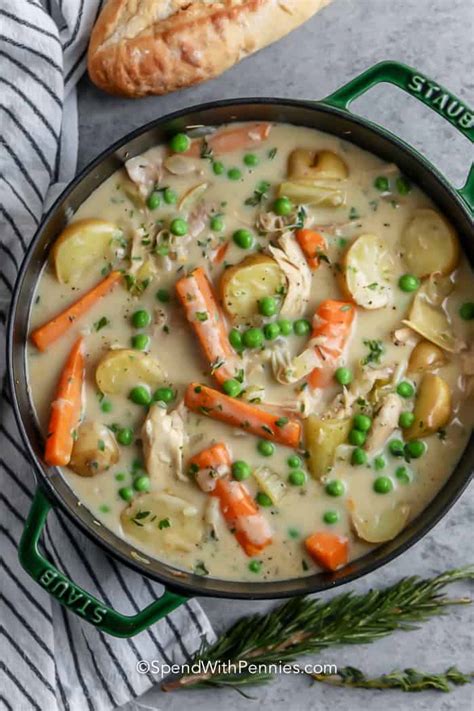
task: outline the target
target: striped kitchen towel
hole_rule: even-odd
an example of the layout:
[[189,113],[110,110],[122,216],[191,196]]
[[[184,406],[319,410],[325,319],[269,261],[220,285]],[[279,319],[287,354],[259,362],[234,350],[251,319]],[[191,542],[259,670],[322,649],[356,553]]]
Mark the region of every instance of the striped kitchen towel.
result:
[[[35,486],[32,466],[17,430],[5,377],[5,321],[18,267],[46,206],[75,173],[78,137],[75,85],[85,68],[88,35],[100,9],[100,0],[2,0],[0,7],[0,373],[3,383],[0,406],[0,538],[2,570],[0,589],[0,709],[51,711],[58,709],[100,711],[115,708],[144,693],[158,679],[150,674],[137,674],[136,665],[140,659],[182,663],[200,645],[202,637],[213,639],[213,630],[198,604],[192,600],[149,630],[127,641],[106,636],[59,606],[21,570],[17,556],[17,547]],[[161,587],[128,570],[100,551],[61,514],[49,514],[43,542],[45,552],[56,565],[81,586],[126,614],[134,614],[161,594]]]

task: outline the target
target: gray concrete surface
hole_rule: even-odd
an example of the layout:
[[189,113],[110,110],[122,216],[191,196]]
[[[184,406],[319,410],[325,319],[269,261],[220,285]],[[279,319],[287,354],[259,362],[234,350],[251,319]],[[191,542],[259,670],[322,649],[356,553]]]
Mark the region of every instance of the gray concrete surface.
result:
[[[472,105],[474,101],[472,71],[474,8],[472,0],[333,0],[333,4],[300,29],[278,43],[250,58],[212,82],[171,95],[132,102],[103,95],[85,77],[79,86],[80,132],[79,169],[114,140],[155,117],[179,108],[215,99],[250,96],[276,96],[302,98],[321,98],[364,69],[382,59],[397,59],[412,65],[437,80]],[[363,708],[367,711],[378,711],[387,703],[393,711],[435,709],[469,709],[474,707],[472,687],[465,687],[447,695],[432,692],[411,696],[398,692],[350,691],[311,685],[305,678],[285,675],[265,687],[254,687],[250,692],[257,701],[248,701],[231,690],[188,691],[165,695],[155,688],[127,710],[142,708],[180,711],[191,705],[195,711],[215,711],[223,707],[238,711],[259,706],[279,711],[329,707],[334,711]],[[371,645],[327,650],[318,661],[357,665],[372,675],[410,665],[437,672],[455,663],[464,670],[473,670],[472,613],[463,607],[425,625],[417,631],[397,634]],[[412,99],[389,87],[378,87],[352,107],[399,134],[439,166],[456,186],[462,183],[468,170],[470,145],[445,122]],[[351,587],[359,590],[386,584],[408,574],[430,575],[449,567],[472,562],[474,506],[472,492],[467,492],[433,531],[402,557]],[[239,616],[267,608],[269,604],[206,599],[202,603],[217,631],[224,629]],[[460,585],[460,592],[466,592],[468,586]]]

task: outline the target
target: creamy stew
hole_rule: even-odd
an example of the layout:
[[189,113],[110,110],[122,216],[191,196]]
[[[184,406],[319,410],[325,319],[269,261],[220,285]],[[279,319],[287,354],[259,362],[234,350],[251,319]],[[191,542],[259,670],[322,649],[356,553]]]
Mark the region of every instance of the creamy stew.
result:
[[467,442],[472,426],[474,280],[455,231],[425,195],[393,166],[341,139],[310,129],[281,124],[246,124],[224,126],[203,136],[174,135],[170,142],[131,159],[89,196],[58,237],[35,292],[28,352],[29,384],[38,419],[46,437],[45,462],[61,467],[62,475],[98,521],[144,553],[182,569],[219,578],[260,581],[308,575],[320,569],[335,570],[396,535],[424,509],[450,475]]

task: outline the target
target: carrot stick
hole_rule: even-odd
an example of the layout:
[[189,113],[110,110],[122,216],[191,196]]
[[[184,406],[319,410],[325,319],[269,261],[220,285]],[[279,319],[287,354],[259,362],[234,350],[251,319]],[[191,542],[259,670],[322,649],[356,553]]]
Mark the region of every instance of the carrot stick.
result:
[[176,285],[177,294],[184,308],[187,320],[192,326],[199,340],[205,355],[211,367],[211,372],[220,383],[235,377],[240,368],[240,362],[230,345],[223,315],[213,291],[211,284],[202,268],[197,268],[187,276],[180,279]]
[[51,466],[66,466],[70,460],[74,443],[74,431],[77,427],[80,419],[82,403],[82,394],[85,371],[85,348],[84,339],[81,337],[74,343],[59,379],[55,399],[52,403],[44,456],[45,462]]
[[263,123],[247,124],[226,130],[218,131],[205,139],[206,143],[204,145],[202,137],[193,141],[190,147],[183,155],[194,157],[199,157],[204,146],[212,150],[213,155],[220,155],[242,149],[251,148],[257,145],[263,141],[268,137],[272,127],[270,123]]
[[229,525],[233,530],[235,536],[247,555],[252,556],[256,555],[272,542],[271,530],[268,523],[259,510],[249,492],[241,482],[225,479],[218,479],[212,495],[218,497],[222,514]]
[[320,255],[327,247],[325,238],[319,233],[310,229],[300,229],[296,231],[295,236],[298,243],[305,256],[309,266],[312,271],[316,271],[320,264]]
[[337,366],[337,362],[343,353],[352,333],[352,326],[355,316],[355,307],[350,303],[328,299],[320,303],[313,320],[313,330],[311,338],[320,338],[322,342],[316,346],[318,353],[325,362],[324,366],[313,370],[307,380],[313,389],[323,387],[328,384]]
[[220,245],[216,251],[212,260],[213,264],[215,265],[219,265],[224,259],[230,244],[228,241]]
[[199,469],[212,468],[217,469],[219,466],[224,465],[230,467],[231,463],[231,458],[227,446],[223,443],[218,443],[203,450],[191,457],[190,462],[191,467],[196,467]]
[[189,462],[189,474],[193,477],[200,488],[207,493],[212,492],[215,488],[217,480],[221,477],[226,476],[230,473],[231,463],[231,457],[226,445],[223,443],[218,443],[199,452],[192,457]]
[[347,563],[348,559],[348,538],[327,532],[321,531],[313,534],[305,539],[305,545],[306,549],[315,562],[327,570],[334,571]]
[[75,321],[85,314],[99,299],[107,294],[121,278],[122,274],[118,271],[114,271],[76,301],[48,322],[34,330],[31,334],[31,339],[34,344],[40,351],[44,351],[55,341],[63,335],[71,328]]
[[186,389],[184,400],[187,407],[193,411],[226,423],[234,427],[239,427],[260,437],[294,448],[298,447],[301,435],[301,424],[297,421],[269,413],[241,400],[237,400],[209,387],[195,383],[190,383]]

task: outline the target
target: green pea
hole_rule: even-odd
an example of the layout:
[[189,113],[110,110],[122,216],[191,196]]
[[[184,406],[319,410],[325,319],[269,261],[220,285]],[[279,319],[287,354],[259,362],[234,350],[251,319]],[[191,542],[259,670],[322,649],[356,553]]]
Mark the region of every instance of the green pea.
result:
[[385,468],[386,464],[386,462],[383,456],[377,456],[374,460],[373,464],[375,470],[381,470]]
[[167,404],[171,402],[175,399],[176,393],[169,387],[160,387],[154,392],[153,397],[153,401],[158,402],[163,402]]
[[378,190],[382,192],[387,192],[389,189],[389,179],[384,176],[378,176],[374,181],[374,187]]
[[161,200],[160,197],[160,193],[156,191],[154,191],[148,196],[147,201],[147,206],[150,210],[154,210],[158,208],[160,204]]
[[162,303],[168,303],[170,300],[170,293],[167,289],[161,288],[156,293],[156,299]]
[[372,425],[372,419],[368,415],[360,414],[356,414],[353,419],[353,427],[358,430],[362,432],[368,432]]
[[288,457],[287,462],[288,466],[293,469],[296,469],[300,467],[302,463],[302,461],[300,457],[296,455],[290,455],[292,456]]
[[277,310],[277,303],[274,297],[266,296],[259,300],[258,305],[260,314],[266,317],[270,317],[276,314]]
[[127,477],[126,473],[120,472],[115,475],[116,482],[117,481],[122,482],[123,480],[124,482]]
[[231,397],[236,397],[240,394],[241,390],[241,384],[235,379],[228,379],[222,384],[222,388],[225,394]]
[[253,560],[248,563],[248,568],[251,572],[255,573],[259,573],[261,570],[262,566],[262,562],[257,560]]
[[169,143],[169,146],[172,151],[176,153],[181,153],[187,151],[190,146],[191,142],[190,138],[184,133],[178,133],[172,137]]
[[150,325],[151,321],[151,316],[149,312],[144,309],[140,309],[135,312],[132,316],[132,323],[135,328],[145,328]]
[[227,177],[231,180],[236,181],[240,179],[242,175],[241,171],[239,168],[233,167],[234,168],[230,168],[227,172]]
[[353,451],[351,457],[351,465],[356,466],[362,465],[367,463],[367,454],[364,450],[357,446]]
[[124,500],[124,501],[129,502],[133,499],[134,495],[134,492],[132,487],[128,486],[126,487],[121,487],[118,491],[119,496]]
[[331,496],[336,497],[342,496],[345,492],[345,487],[343,482],[339,480],[335,479],[330,481],[326,484],[325,489],[326,493]]
[[210,223],[211,230],[218,232],[223,230],[224,228],[224,222],[221,216],[216,215],[211,218]]
[[109,513],[111,509],[109,508],[111,507],[106,504],[102,504],[99,508],[99,510],[103,513]]
[[352,429],[350,432],[348,437],[349,443],[357,447],[363,446],[366,440],[366,433],[356,429]]
[[128,446],[132,444],[134,437],[134,431],[130,428],[121,428],[117,434],[117,440],[120,444],[124,446]]
[[290,321],[286,319],[282,319],[277,322],[280,329],[280,334],[283,336],[287,336],[291,334],[293,329],[291,321]]
[[459,313],[460,317],[464,320],[474,320],[474,302],[466,302],[459,308]]
[[140,492],[146,492],[150,490],[150,478],[146,475],[142,475],[137,477],[134,481],[133,485],[136,490]]
[[404,450],[405,454],[408,458],[415,459],[419,458],[425,453],[426,449],[426,445],[423,441],[419,440],[413,440],[405,444]]
[[306,481],[306,476],[305,472],[299,469],[295,469],[289,473],[288,478],[289,483],[294,486],[303,486]]
[[323,514],[323,521],[327,524],[331,525],[335,524],[339,521],[340,517],[339,511],[329,510]]
[[344,386],[351,383],[353,379],[353,375],[350,369],[345,367],[338,367],[335,372],[335,378],[338,383]]
[[373,488],[376,493],[381,494],[387,494],[393,490],[393,484],[392,480],[388,477],[384,476],[380,476],[375,479],[373,483]]
[[222,175],[224,173],[225,169],[224,165],[222,162],[218,161],[214,161],[212,165],[213,170],[214,174],[218,175]]
[[263,507],[268,507],[272,506],[272,501],[271,499],[266,493],[262,492],[258,492],[256,496],[256,500],[259,505]]
[[412,188],[410,183],[405,177],[401,176],[396,179],[396,186],[398,191],[400,195],[406,195],[410,192]]
[[170,229],[171,233],[177,236],[182,236],[186,235],[188,231],[188,227],[187,223],[184,219],[180,218],[176,218],[171,221],[170,225]]
[[398,439],[394,439],[389,442],[388,448],[390,453],[394,456],[399,457],[403,456],[404,452],[404,445],[402,441]]
[[273,322],[265,325],[263,329],[264,335],[267,340],[273,340],[280,335],[280,329],[277,323]]
[[257,445],[257,449],[262,456],[268,457],[273,455],[275,451],[275,447],[274,444],[266,440],[260,440]]
[[410,383],[406,381],[401,381],[397,386],[396,390],[398,394],[402,397],[406,399],[410,398],[414,395],[415,391],[414,386]]
[[137,350],[144,351],[148,348],[150,340],[148,335],[144,334],[137,334],[131,337],[131,344],[133,348]]
[[301,535],[298,529],[292,527],[288,529],[288,536],[293,539],[298,539],[300,536]]
[[245,229],[239,229],[233,233],[233,240],[235,244],[239,247],[243,249],[248,249],[252,247],[254,241],[253,236],[251,232]]
[[175,204],[177,201],[177,194],[173,189],[169,188],[165,188],[163,192],[163,198],[165,203],[168,204]]
[[400,427],[400,428],[405,429],[409,428],[413,423],[415,421],[415,417],[414,413],[407,411],[400,413],[398,423]]
[[304,336],[309,334],[311,330],[311,324],[305,319],[299,319],[294,322],[293,327],[294,333],[299,336]]
[[415,291],[419,288],[421,283],[419,278],[414,275],[409,274],[405,274],[400,277],[398,284],[400,289],[405,292],[410,293]]
[[151,401],[151,395],[148,389],[144,386],[135,386],[130,392],[129,397],[131,401],[138,405],[146,406],[150,405]]
[[246,154],[243,159],[244,164],[248,166],[249,167],[254,167],[258,165],[259,163],[259,159],[257,155],[253,154],[249,153],[251,154]]
[[232,329],[229,333],[229,341],[232,347],[237,351],[241,351],[243,348],[242,336],[240,332],[236,329]]
[[411,475],[409,470],[407,467],[403,466],[402,467],[398,467],[395,472],[396,477],[403,483],[406,484],[410,483],[411,479]]
[[111,412],[113,408],[112,403],[108,400],[103,400],[100,406],[102,412],[106,413],[110,413]]
[[262,330],[258,328],[254,327],[247,330],[243,333],[242,337],[242,341],[245,347],[250,348],[258,348],[262,347],[264,340],[264,335]]
[[286,216],[290,214],[293,209],[293,205],[290,199],[284,196],[283,196],[276,199],[273,205],[273,210],[277,215],[282,216]]
[[232,465],[232,473],[234,478],[238,481],[246,480],[250,477],[251,473],[251,467],[245,461],[241,460],[236,460]]

